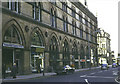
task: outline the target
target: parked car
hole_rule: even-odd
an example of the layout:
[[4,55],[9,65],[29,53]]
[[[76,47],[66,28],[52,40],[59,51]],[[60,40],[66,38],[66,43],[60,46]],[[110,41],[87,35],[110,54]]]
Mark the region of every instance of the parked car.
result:
[[114,63],[112,65],[113,68],[117,67],[117,65],[118,64]]
[[107,69],[107,71],[109,67],[108,64],[102,64],[101,67],[102,70]]
[[75,69],[75,68],[69,66],[69,65],[65,65],[67,66],[57,68],[55,71],[58,75],[59,74],[66,73],[64,74],[74,73]]

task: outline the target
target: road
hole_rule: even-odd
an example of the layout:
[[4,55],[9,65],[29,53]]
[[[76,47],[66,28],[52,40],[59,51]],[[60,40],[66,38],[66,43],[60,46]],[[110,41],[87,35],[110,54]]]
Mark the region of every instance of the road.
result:
[[103,84],[103,83],[107,83],[108,82],[112,84],[114,83],[115,84],[119,84],[115,82],[115,77],[117,77],[113,74],[117,71],[117,68],[110,68],[107,70],[103,70],[99,69],[91,70],[86,71],[76,72],[73,74],[64,75],[66,74],[62,75],[58,75],[52,76],[45,77],[47,76],[38,78],[30,79],[20,80],[10,81],[13,82],[67,82],[71,83],[69,82],[74,82],[78,83],[79,82],[88,84],[92,84],[97,82],[97,83],[99,82]]

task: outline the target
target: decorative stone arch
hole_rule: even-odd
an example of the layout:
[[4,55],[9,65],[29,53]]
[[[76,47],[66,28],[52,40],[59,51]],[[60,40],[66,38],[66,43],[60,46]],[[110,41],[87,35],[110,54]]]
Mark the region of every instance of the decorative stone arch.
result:
[[31,53],[30,58],[30,62],[31,68],[34,68],[38,70],[39,72],[39,69],[38,69],[40,66],[41,64],[41,68],[44,68],[44,62],[43,64],[44,56],[45,44],[46,46],[45,41],[43,34],[42,33],[42,32],[39,27],[35,27],[30,33],[30,45],[31,49],[30,53],[31,51],[30,55]]
[[64,67],[66,65],[70,65],[70,45],[69,47],[70,43],[69,45],[69,39],[65,36],[63,40],[62,39],[61,47],[62,45],[62,50],[63,62]]
[[[58,37],[56,33],[54,32],[50,35],[49,42],[53,36],[56,38],[58,45],[60,51],[60,42]],[[50,42],[47,44],[50,45]]]
[[23,46],[27,45],[26,44],[26,43],[23,31],[20,25],[15,19],[12,19],[10,20],[4,25],[3,26],[2,32],[4,33],[2,33],[3,39],[4,42],[4,38],[5,34],[9,27],[14,26],[15,27],[17,31],[20,35],[22,42]]
[[70,45],[69,42],[69,40],[67,36],[65,36],[62,41],[61,43],[61,47],[66,39],[67,43],[68,41],[68,45]]
[[[34,27],[33,31],[32,29],[30,35],[31,38],[32,33],[37,32],[39,33],[43,42],[43,46],[46,46],[46,42],[44,38],[44,36],[40,28],[38,27]],[[31,39],[30,40],[31,42]]]
[[56,70],[57,67],[55,66],[58,66],[58,68],[60,64],[59,61],[60,63],[59,58],[60,60],[59,56],[60,44],[60,43],[58,38],[56,34],[54,32],[50,35],[49,42],[49,63],[50,65],[49,66],[53,69],[51,70]]
[[3,34],[2,32],[3,37],[2,40],[3,38],[2,57],[3,62],[2,63],[6,65],[6,69],[10,68],[9,69],[11,70],[14,63],[16,63],[17,69],[18,67],[17,71],[19,74],[23,74],[24,70],[24,65],[23,67],[24,63],[24,59],[23,61],[24,57],[24,52],[26,51],[24,51],[26,48],[26,43],[23,31],[20,25],[15,19],[13,19],[9,20],[8,22],[6,22],[5,26],[4,24],[2,30]]

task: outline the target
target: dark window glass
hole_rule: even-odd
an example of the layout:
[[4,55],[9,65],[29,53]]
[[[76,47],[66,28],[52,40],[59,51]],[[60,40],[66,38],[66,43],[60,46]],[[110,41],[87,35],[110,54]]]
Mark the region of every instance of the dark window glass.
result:
[[4,38],[4,42],[12,43],[21,44],[22,46],[22,43],[21,38],[19,33],[14,25],[10,26],[12,27],[9,27],[5,34]]

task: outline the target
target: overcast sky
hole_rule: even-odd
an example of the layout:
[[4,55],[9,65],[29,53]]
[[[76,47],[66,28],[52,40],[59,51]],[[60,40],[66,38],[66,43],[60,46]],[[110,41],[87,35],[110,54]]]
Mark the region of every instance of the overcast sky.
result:
[[[120,0],[86,0],[87,2],[88,8],[96,17],[96,13],[97,13],[98,21],[98,27],[104,29],[105,31],[106,32],[110,34],[111,42],[111,50],[115,51],[115,56],[117,56],[118,50],[118,3]],[[83,3],[84,3],[84,0],[79,0]]]

